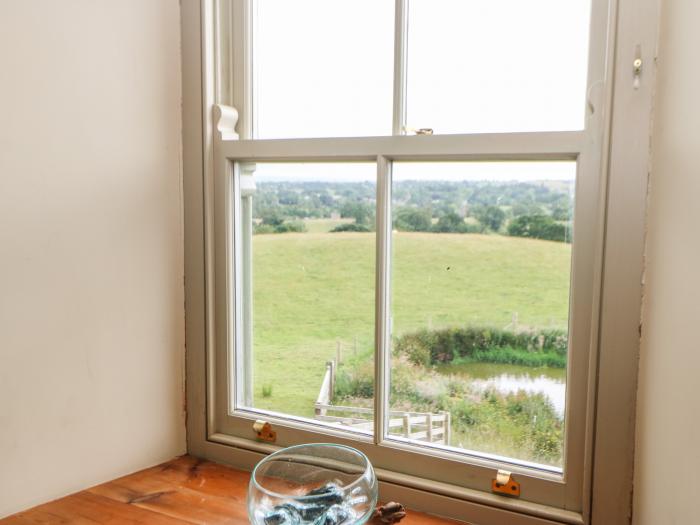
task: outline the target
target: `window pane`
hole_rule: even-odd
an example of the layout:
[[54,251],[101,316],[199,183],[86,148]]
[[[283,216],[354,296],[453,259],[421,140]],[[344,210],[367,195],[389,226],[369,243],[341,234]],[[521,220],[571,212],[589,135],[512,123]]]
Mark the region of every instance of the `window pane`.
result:
[[412,128],[432,128],[435,133],[471,133],[568,130],[583,129],[587,72],[590,0],[410,0],[407,58],[407,127]]
[[[243,337],[244,347],[239,358],[242,390],[238,392],[238,407],[262,409],[371,432],[372,410],[374,331],[374,286],[376,165],[371,163],[258,163],[250,176],[250,169],[242,165],[240,178],[242,249],[251,274],[252,288],[243,281],[244,294],[252,294],[252,310],[243,309],[243,326],[252,328],[252,334]],[[252,348],[252,371],[246,371],[246,348]],[[353,397],[346,394],[356,389],[368,395]],[[246,219],[246,211],[250,206],[252,219]],[[351,405],[348,410],[337,406]]]
[[254,34],[253,53],[254,75],[254,117],[255,137],[264,139],[302,137],[367,136],[390,134],[392,125],[393,39],[393,0],[254,0]]
[[571,254],[571,232],[576,162],[495,162],[395,163],[393,167],[392,198],[393,213],[391,410],[389,432],[392,437],[558,467],[562,465]]

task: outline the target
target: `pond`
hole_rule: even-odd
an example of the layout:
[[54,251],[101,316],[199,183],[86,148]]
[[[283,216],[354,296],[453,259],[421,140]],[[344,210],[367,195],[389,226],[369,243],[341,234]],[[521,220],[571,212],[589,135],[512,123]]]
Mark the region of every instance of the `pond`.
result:
[[439,368],[440,373],[462,375],[469,379],[470,384],[479,389],[493,388],[498,391],[505,394],[512,393],[523,390],[529,393],[542,393],[551,401],[558,415],[563,418],[565,408],[566,380],[566,369],[541,367],[535,368],[517,365],[484,363],[465,363],[453,365],[445,365]]

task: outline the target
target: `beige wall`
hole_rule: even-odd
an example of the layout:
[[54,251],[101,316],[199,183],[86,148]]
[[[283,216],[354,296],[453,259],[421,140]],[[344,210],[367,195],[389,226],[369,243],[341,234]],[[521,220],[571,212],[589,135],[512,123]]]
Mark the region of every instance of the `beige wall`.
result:
[[700,3],[696,0],[665,0],[662,9],[659,58],[659,68],[652,155],[645,305],[639,382],[634,505],[634,522],[638,525],[686,525],[699,522],[695,476],[700,469],[700,268],[700,76],[698,52],[700,48]]
[[184,326],[182,213],[181,209],[179,7],[178,0],[0,0],[0,516],[156,463],[184,452],[183,378]]

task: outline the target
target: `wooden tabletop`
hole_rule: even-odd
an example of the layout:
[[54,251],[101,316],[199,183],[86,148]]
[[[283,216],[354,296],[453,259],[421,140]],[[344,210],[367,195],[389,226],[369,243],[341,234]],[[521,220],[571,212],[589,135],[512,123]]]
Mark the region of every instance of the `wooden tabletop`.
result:
[[[246,505],[246,494],[250,473],[189,456],[184,456],[155,467],[126,476],[0,520],[1,525],[53,524],[57,523],[86,524],[114,524],[118,523],[137,524],[248,524]],[[402,521],[401,525],[440,525],[457,523],[409,510],[407,517]]]

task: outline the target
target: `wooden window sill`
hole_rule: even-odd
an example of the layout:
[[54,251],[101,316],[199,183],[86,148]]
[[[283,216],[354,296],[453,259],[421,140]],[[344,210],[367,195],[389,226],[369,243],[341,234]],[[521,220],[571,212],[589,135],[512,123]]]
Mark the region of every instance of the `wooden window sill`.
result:
[[[1,525],[21,525],[45,523],[88,523],[175,524],[247,524],[246,495],[250,473],[189,456],[183,456],[157,466],[88,489],[0,520]],[[408,516],[402,521],[402,525],[424,525],[455,524],[456,522],[408,510]]]

